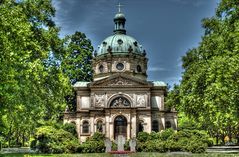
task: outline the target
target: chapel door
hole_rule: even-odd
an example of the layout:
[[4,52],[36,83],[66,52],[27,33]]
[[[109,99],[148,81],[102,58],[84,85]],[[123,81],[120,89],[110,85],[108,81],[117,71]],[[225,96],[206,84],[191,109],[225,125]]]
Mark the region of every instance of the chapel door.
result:
[[114,121],[114,136],[115,140],[118,136],[119,135],[123,135],[126,139],[127,135],[127,119],[123,116],[117,116]]

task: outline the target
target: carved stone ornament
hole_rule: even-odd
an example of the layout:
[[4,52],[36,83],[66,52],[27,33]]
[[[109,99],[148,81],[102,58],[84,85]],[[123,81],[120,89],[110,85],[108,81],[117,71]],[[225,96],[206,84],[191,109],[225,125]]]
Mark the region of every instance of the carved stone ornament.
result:
[[133,85],[128,81],[126,80],[121,78],[120,76],[119,78],[112,80],[109,85]]
[[104,107],[104,96],[106,95],[95,95],[95,107]]
[[112,107],[130,107],[130,103],[126,98],[122,97],[118,97],[114,99],[113,100],[110,105]]
[[146,100],[145,101],[145,96],[143,95],[138,95],[137,98],[136,106],[145,106]]

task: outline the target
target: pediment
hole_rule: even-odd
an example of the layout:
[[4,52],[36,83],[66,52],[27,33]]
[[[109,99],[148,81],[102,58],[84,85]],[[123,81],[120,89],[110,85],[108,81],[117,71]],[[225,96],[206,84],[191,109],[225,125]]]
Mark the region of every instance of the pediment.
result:
[[116,74],[118,75],[113,75],[107,78],[93,82],[89,85],[92,87],[99,86],[109,87],[113,87],[130,86],[150,86],[151,84],[146,81],[138,79],[139,78],[136,78],[124,75]]

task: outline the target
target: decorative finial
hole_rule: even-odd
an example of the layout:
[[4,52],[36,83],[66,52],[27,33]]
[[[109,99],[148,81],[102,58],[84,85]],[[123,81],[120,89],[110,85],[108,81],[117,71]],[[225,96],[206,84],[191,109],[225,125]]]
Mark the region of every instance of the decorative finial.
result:
[[121,7],[124,6],[119,3],[117,6],[118,6],[118,11],[120,14],[121,10]]

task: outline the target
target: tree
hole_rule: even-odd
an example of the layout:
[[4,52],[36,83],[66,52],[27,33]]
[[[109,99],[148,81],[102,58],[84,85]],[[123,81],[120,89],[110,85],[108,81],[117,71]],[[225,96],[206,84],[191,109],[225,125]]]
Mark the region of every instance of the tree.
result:
[[[90,40],[85,37],[87,36],[83,33],[79,32],[76,31],[73,35],[69,35],[64,38],[65,54],[64,58],[62,61],[63,72],[68,76],[72,85],[79,81],[91,81],[92,79],[92,72],[93,72],[91,64],[93,47]],[[72,88],[72,94],[67,96],[66,97],[67,104],[70,111],[76,111],[76,94]]]
[[[13,140],[22,139],[23,144],[27,133],[31,133],[41,119],[53,119],[59,116],[60,110],[64,109],[65,103],[64,96],[69,94],[69,82],[67,77],[62,72],[61,66],[58,64],[58,60],[63,57],[59,50],[62,48],[61,41],[58,36],[59,29],[54,24],[52,20],[55,11],[51,4],[51,0],[37,0],[33,1],[27,0],[5,0],[0,2],[1,3],[0,8],[0,57],[0,102],[1,106],[0,111],[0,119],[3,129],[0,136],[6,137],[10,146]],[[53,61],[48,59],[52,56],[56,57]],[[18,143],[16,140],[14,144]]]
[[216,11],[215,17],[203,19],[202,24],[205,29],[205,34],[202,38],[202,40],[198,47],[190,50],[182,57],[184,71],[179,88],[175,88],[172,94],[179,91],[175,98],[170,97],[175,100],[169,100],[176,104],[179,111],[185,112],[189,116],[202,124],[202,126],[210,132],[212,136],[220,136],[223,142],[225,135],[232,137],[232,130],[238,132],[239,104],[239,28],[239,4],[238,0],[222,0],[219,5]]
[[91,64],[93,48],[89,39],[87,39],[85,34],[80,32],[76,32],[72,35],[70,35],[65,37],[66,55],[62,63],[64,73],[69,77],[72,84],[76,83],[78,81],[91,81],[92,79],[92,69]]

